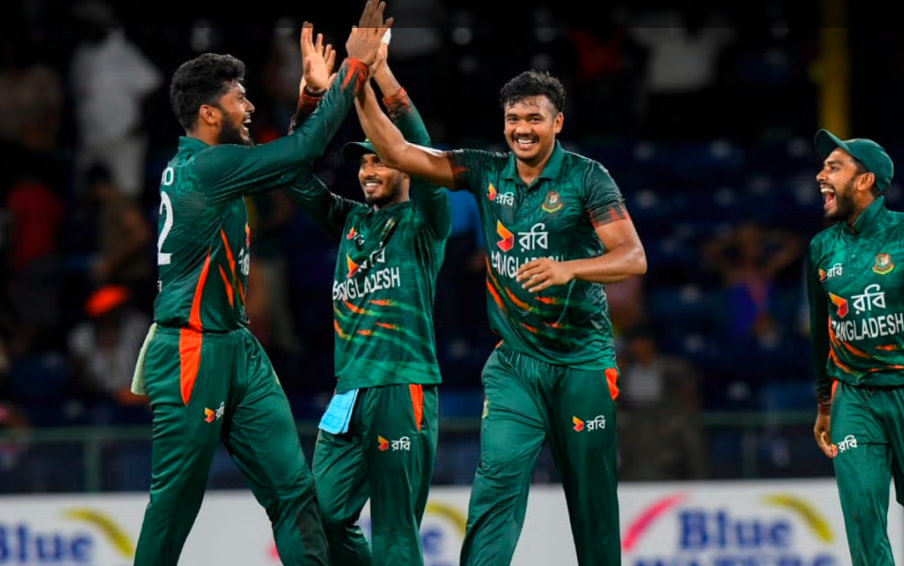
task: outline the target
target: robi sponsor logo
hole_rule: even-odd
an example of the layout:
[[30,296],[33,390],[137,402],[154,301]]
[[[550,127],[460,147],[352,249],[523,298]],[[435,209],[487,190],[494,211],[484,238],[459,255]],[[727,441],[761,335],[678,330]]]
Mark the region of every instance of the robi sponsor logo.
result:
[[692,504],[690,494],[680,493],[660,498],[633,516],[623,532],[622,549],[629,566],[840,566],[847,550],[844,544],[837,545],[830,522],[819,511],[802,498],[783,494],[764,494],[752,502],[743,498],[722,504]]

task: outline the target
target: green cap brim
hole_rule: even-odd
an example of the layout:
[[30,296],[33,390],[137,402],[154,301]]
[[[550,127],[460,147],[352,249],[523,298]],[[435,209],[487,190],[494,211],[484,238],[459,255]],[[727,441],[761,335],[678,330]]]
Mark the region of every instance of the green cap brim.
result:
[[825,129],[821,129],[817,133],[814,140],[814,144],[817,151],[822,158],[827,158],[837,147],[850,154],[851,154],[851,151],[847,144],[829,131]]
[[361,157],[366,154],[376,154],[376,151],[373,145],[369,142],[349,142],[343,147],[342,154],[344,158],[356,161],[360,160]]

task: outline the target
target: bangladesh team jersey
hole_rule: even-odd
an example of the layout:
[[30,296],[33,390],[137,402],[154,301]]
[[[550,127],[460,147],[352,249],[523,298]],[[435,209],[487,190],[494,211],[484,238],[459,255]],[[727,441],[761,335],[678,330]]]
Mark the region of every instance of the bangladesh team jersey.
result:
[[198,331],[225,331],[248,326],[244,305],[250,259],[249,250],[250,233],[246,206],[243,196],[280,187],[296,177],[299,167],[321,155],[326,145],[336,132],[354,103],[354,98],[367,76],[367,67],[349,58],[342,65],[332,88],[325,94],[316,111],[292,134],[269,143],[250,147],[232,144],[208,145],[194,138],[180,137],[176,156],[167,165],[161,178],[158,244],[158,294],[155,304],[155,321],[162,326],[192,329]]
[[598,162],[564,150],[558,142],[539,178],[527,187],[518,176],[514,154],[459,149],[450,153],[457,189],[471,190],[478,203],[486,245],[488,309],[491,327],[505,343],[524,354],[536,357],[548,363],[602,369],[615,366],[614,343],[603,284],[575,280],[564,286],[554,286],[538,293],[528,293],[515,279],[518,267],[536,258],[547,257],[560,261],[597,257],[605,251],[595,231],[595,226],[627,218],[623,196],[607,170]]
[[879,197],[857,219],[851,231],[843,221],[815,235],[810,244],[807,271],[807,281],[814,362],[816,366],[818,398],[823,402],[830,400],[832,380],[839,380],[848,384],[879,387],[904,386],[904,214],[887,210],[883,197]]
[[[450,203],[446,189],[428,184],[414,177],[410,181],[411,200],[377,210],[367,204],[334,195],[319,179],[311,175],[290,190],[291,197],[339,244],[332,291],[334,317],[336,392],[342,393],[355,388],[409,383],[434,384],[441,381],[435,348],[433,317],[436,278],[444,257],[445,242],[451,229]],[[386,101],[390,115],[408,141],[429,146],[430,140],[419,114],[403,93]]]

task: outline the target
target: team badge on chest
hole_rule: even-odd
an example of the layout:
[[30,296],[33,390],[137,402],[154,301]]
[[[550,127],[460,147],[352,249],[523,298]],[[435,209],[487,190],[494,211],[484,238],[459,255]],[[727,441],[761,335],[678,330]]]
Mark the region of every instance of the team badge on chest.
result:
[[890,273],[895,267],[895,266],[891,259],[890,254],[886,253],[880,253],[875,258],[874,264],[872,268],[873,271],[878,274],[883,275]]
[[549,191],[544,202],[541,206],[542,210],[548,213],[552,213],[556,212],[562,208],[563,206],[559,193],[554,191]]

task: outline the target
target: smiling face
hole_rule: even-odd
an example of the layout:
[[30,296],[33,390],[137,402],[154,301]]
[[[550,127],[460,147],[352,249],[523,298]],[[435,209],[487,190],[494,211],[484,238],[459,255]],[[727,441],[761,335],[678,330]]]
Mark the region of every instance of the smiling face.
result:
[[236,80],[230,87],[227,92],[220,97],[215,105],[221,114],[220,128],[217,138],[219,144],[235,144],[249,146],[255,145],[247,127],[251,122],[251,116],[255,110],[254,105],[247,99],[244,86]]
[[561,130],[564,117],[546,96],[536,96],[524,98],[505,106],[504,115],[506,141],[516,158],[529,164],[536,164],[541,162],[549,156],[553,150],[557,135]]
[[408,176],[400,171],[383,165],[378,156],[372,153],[363,155],[360,160],[358,176],[367,204],[376,208],[382,208],[408,200]]
[[823,168],[816,177],[823,199],[824,218],[829,221],[841,221],[850,222],[859,212],[856,201],[858,181],[866,172],[860,164],[848,153],[840,149],[836,149],[825,159]]

